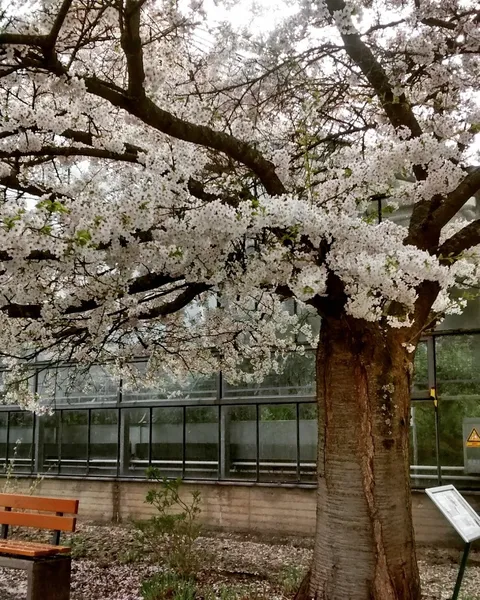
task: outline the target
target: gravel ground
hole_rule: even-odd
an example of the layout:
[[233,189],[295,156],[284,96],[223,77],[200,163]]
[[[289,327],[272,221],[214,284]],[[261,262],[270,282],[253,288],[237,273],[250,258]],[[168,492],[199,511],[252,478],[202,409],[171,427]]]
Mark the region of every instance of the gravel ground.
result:
[[[242,600],[286,600],[292,597],[291,588],[307,567],[311,554],[311,548],[308,541],[297,539],[262,540],[233,534],[217,534],[203,537],[198,540],[198,555],[208,557],[208,568],[202,571],[199,578],[203,585],[210,585],[217,589],[227,586],[241,592]],[[141,600],[139,589],[141,582],[159,569],[147,559],[130,550],[134,545],[134,537],[131,529],[127,527],[80,525],[74,539],[73,549],[72,584],[71,600]],[[445,600],[450,597],[458,570],[461,551],[430,549],[419,550],[419,560],[424,598],[430,600]],[[11,569],[0,569],[0,600],[26,600],[26,578],[24,572]],[[461,597],[465,600],[480,600],[480,553],[473,552],[465,575]]]

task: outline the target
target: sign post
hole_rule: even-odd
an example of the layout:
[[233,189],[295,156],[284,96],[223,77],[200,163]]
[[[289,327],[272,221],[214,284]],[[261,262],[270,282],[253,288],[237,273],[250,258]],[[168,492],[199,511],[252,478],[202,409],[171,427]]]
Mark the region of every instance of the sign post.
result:
[[468,503],[460,494],[453,485],[445,485],[424,490],[459,534],[465,543],[463,555],[452,598],[452,600],[457,600],[464,574],[468,557],[472,542],[480,537],[480,517]]

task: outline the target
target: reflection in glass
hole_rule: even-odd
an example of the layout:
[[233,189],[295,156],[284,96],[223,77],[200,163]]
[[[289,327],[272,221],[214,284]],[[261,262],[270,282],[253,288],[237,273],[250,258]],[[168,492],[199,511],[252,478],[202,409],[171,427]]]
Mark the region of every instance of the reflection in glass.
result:
[[[474,297],[467,300],[467,305],[461,314],[456,314],[448,315],[437,325],[436,329],[442,331],[448,330],[469,329],[480,328],[480,297]],[[462,296],[462,292],[459,290],[458,295]]]
[[117,410],[111,409],[96,409],[91,411],[91,421],[89,447],[89,473],[100,475],[116,475],[118,462],[118,443],[119,439],[118,422],[118,415]]
[[60,455],[60,412],[41,416],[37,421],[37,426],[39,429],[39,436],[38,438],[40,447],[39,454],[40,470],[44,473],[56,473],[59,471]]
[[410,438],[410,453],[411,477],[412,487],[428,487],[437,484],[436,432],[435,429],[435,415],[433,401],[413,401],[411,407]]
[[122,442],[120,452],[120,474],[123,476],[130,476],[143,477],[149,465],[149,446],[150,424],[150,410],[147,408],[138,409],[134,408],[121,410],[121,425],[120,434]]
[[[479,487],[480,482],[465,464],[466,456],[464,452],[465,445],[463,424],[465,419],[476,417],[480,417],[480,335],[456,335],[454,336],[440,336],[435,339],[436,351],[437,381],[439,400],[440,422],[440,456],[446,482],[471,487]],[[480,457],[475,457],[476,449],[469,450],[469,458],[475,460]]]
[[297,435],[296,406],[292,404],[281,404],[277,405],[260,405],[259,440],[259,481],[286,481],[298,479],[297,468]]
[[255,481],[257,476],[257,468],[256,464],[257,454],[256,433],[257,429],[256,422],[256,405],[244,405],[240,406],[221,406],[221,440],[222,444],[221,461],[221,479],[245,479]]
[[122,402],[148,402],[158,400],[215,399],[217,392],[216,374],[206,375],[191,373],[181,378],[175,377],[166,371],[161,376],[157,374],[158,380],[154,387],[145,387],[144,375],[146,371],[146,363],[139,362],[131,365],[128,380],[124,382],[122,396]]
[[38,375],[38,392],[46,404],[64,405],[84,403],[105,402],[116,402],[118,398],[118,382],[112,377],[102,365],[93,365],[87,369],[70,366],[39,370]]
[[88,469],[87,465],[88,451],[88,410],[63,410],[61,413],[61,429],[62,433],[61,438],[61,452],[60,471],[62,474],[83,475],[87,474]]
[[412,397],[424,397],[429,395],[428,376],[427,342],[424,341],[419,342],[415,353],[414,366],[413,383],[411,393],[412,391]]
[[[152,425],[151,464],[159,470],[162,476],[172,478],[181,477],[183,472],[183,407],[161,407],[152,409]],[[148,453],[148,448],[143,446],[137,452],[144,460]]]
[[279,372],[269,374],[260,384],[251,384],[225,385],[225,397],[243,398],[263,396],[267,397],[290,396],[313,396],[314,392],[315,372],[315,354],[311,350],[302,355],[298,353],[291,353],[284,359],[279,368]]
[[185,477],[191,478],[208,479],[217,479],[219,475],[219,429],[218,424],[219,412],[218,407],[208,406],[198,407],[190,406],[186,407],[185,450]]
[[23,412],[10,412],[10,423],[8,447],[8,462],[13,465],[14,472],[31,472],[34,467],[34,444],[33,440],[34,430],[34,417],[33,413],[27,411]]
[[317,418],[317,407],[315,403],[309,404],[299,404],[299,437],[300,467],[300,480],[307,482],[316,482],[317,443],[317,433],[318,429]]
[[442,399],[447,399],[465,401],[480,401],[480,335],[460,335],[458,336],[440,336],[435,339],[438,396]]

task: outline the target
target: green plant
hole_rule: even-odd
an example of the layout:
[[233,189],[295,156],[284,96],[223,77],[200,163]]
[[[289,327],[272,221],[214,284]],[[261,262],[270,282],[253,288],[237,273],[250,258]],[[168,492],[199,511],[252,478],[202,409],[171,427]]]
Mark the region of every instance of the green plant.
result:
[[239,597],[236,590],[226,586],[225,586],[220,589],[220,600],[237,600]]
[[159,487],[152,488],[147,493],[145,502],[151,505],[156,509],[157,513],[148,520],[137,524],[141,536],[141,540],[153,553],[156,559],[181,576],[192,576],[199,570],[199,558],[194,546],[201,529],[198,519],[200,512],[200,492],[196,491],[192,492],[190,501],[184,500],[180,495],[181,479],[169,480],[161,476],[158,470],[150,467],[147,471],[148,479],[157,483]]
[[139,562],[143,560],[144,556],[142,549],[135,546],[129,548],[124,551],[119,553],[118,559],[121,564],[131,564]]
[[142,583],[141,589],[141,593],[144,600],[194,600],[196,597],[196,591],[194,582],[190,579],[183,578],[174,573],[168,572],[157,574]]
[[281,570],[279,579],[283,592],[287,595],[297,592],[299,588],[305,573],[303,569],[298,567],[294,565],[288,565]]
[[20,479],[15,473],[15,465],[21,446],[22,440],[17,439],[13,451],[13,456],[9,458],[5,468],[5,478],[2,490],[2,493],[24,493],[27,495],[34,495],[40,485],[53,466],[49,467],[48,471],[42,475],[38,474],[33,481],[31,481],[25,492],[19,490],[20,484]]
[[88,541],[82,534],[78,533],[72,537],[70,541],[71,550],[71,554],[72,558],[77,559],[86,557],[88,553]]

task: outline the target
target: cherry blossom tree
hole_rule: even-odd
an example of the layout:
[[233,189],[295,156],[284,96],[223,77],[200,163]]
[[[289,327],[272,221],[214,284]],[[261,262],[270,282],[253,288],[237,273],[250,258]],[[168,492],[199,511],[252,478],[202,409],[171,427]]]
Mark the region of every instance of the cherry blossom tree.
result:
[[[125,371],[132,356],[148,356],[147,380],[166,366],[174,372],[223,370],[230,379],[237,378],[240,361],[247,366],[245,377],[261,378],[297,345],[298,333],[315,343],[306,323],[286,310],[284,301],[292,298],[322,319],[317,354],[317,391],[319,418],[317,525],[312,569],[297,597],[330,600],[419,600],[420,594],[411,515],[408,446],[410,390],[415,350],[420,334],[448,312],[463,310],[461,292],[479,285],[480,213],[472,199],[480,189],[475,137],[479,130],[480,10],[471,0],[315,0],[299,2],[276,28],[267,32],[237,29],[225,23],[212,27],[201,2],[182,7],[167,0],[14,0],[0,4],[0,183],[3,195],[0,211],[0,336],[3,359],[11,367],[10,393],[26,405],[31,405],[24,365],[42,353],[54,361],[112,361]],[[208,31],[209,46],[199,46],[199,31]]]

